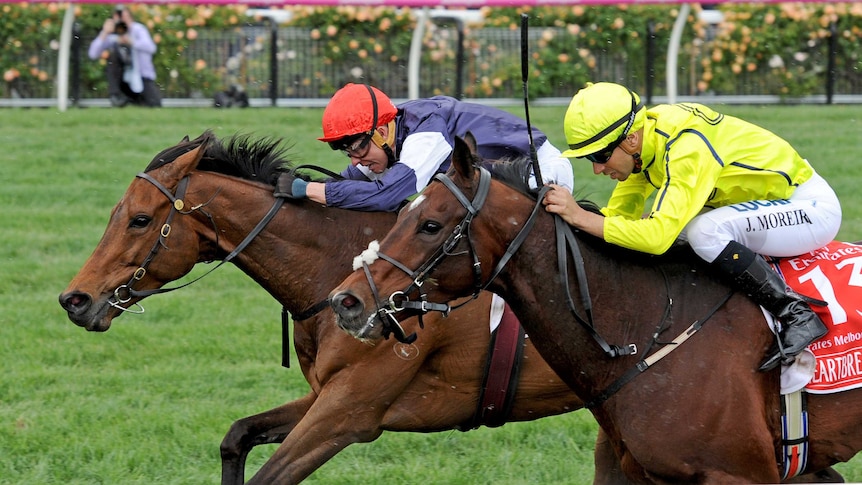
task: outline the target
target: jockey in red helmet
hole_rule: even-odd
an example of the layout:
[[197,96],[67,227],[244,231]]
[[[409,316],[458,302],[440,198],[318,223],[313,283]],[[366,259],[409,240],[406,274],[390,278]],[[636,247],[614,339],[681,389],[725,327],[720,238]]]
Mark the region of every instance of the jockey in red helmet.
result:
[[[333,96],[325,109],[322,120],[323,136],[317,140],[328,142],[333,150],[346,150],[348,155],[362,152],[372,142],[386,152],[388,162],[387,167],[396,161],[391,146],[394,142],[395,128],[394,121],[398,111],[388,96],[376,88],[366,85],[348,84]],[[387,125],[387,140],[383,139],[377,127]]]
[[[333,150],[342,150],[351,162],[342,173],[345,179],[311,183],[285,173],[279,178],[275,194],[279,196],[310,199],[330,206],[369,211],[396,211],[404,200],[422,190],[436,174],[449,168],[455,137],[471,132],[477,140],[479,154],[488,159],[530,157],[530,142],[525,121],[515,115],[495,108],[442,96],[407,101],[396,106],[385,93],[371,86],[360,84],[348,84],[333,95],[324,112],[322,122],[323,135],[319,140],[329,143]],[[545,134],[533,127],[533,134],[543,178],[555,182],[571,191],[573,184],[573,175],[570,162],[548,141]]]

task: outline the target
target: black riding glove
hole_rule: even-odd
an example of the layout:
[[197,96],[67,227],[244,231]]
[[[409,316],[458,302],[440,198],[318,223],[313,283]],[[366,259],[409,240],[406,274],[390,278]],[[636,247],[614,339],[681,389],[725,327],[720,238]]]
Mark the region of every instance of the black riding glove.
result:
[[274,192],[274,196],[295,199],[307,198],[307,188],[308,182],[296,177],[289,173],[282,173],[278,178]]

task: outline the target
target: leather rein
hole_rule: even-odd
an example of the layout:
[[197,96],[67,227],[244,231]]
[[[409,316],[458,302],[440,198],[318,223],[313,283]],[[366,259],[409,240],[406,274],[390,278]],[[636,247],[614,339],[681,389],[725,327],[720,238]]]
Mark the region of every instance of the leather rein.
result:
[[232,260],[262,231],[278,212],[284,202],[284,198],[276,198],[270,209],[241,243],[221,261],[217,265],[193,280],[175,287],[146,290],[135,290],[132,286],[146,275],[148,267],[162,247],[168,249],[167,241],[172,229],[171,223],[176,214],[190,214],[195,211],[200,211],[212,220],[211,216],[201,209],[213,199],[205,203],[194,206],[186,211],[184,198],[189,182],[189,174],[182,178],[176,188],[176,193],[172,193],[162,184],[147,173],[141,172],[136,177],[147,181],[153,185],[168,198],[171,203],[171,209],[160,231],[159,237],[142,263],[133,273],[128,282],[117,287],[108,301],[110,305],[122,311],[133,313],[143,313],[144,309],[139,303],[135,303],[140,310],[135,310],[122,306],[135,298],[141,299],[151,295],[170,292],[191,285]]
[[[459,240],[466,237],[469,243],[469,250],[474,262],[473,266],[476,290],[473,294],[473,299],[498,276],[513,255],[521,246],[535,223],[543,198],[549,187],[545,186],[539,189],[536,203],[527,221],[508,247],[486,283],[481,284],[481,265],[470,237],[470,224],[483,205],[488,195],[491,177],[485,168],[477,167],[480,172],[479,185],[472,203],[446,174],[439,174],[434,178],[445,185],[467,210],[467,214],[439,250],[415,271],[411,271],[404,265],[390,257],[378,252],[378,256],[410,275],[412,282],[405,290],[393,293],[389,298],[388,307],[378,305],[378,313],[385,327],[390,321],[397,325],[394,314],[401,310],[408,308],[423,312],[435,310],[447,313],[461,305],[451,308],[447,304],[429,303],[421,289],[429,274],[446,256],[464,254],[451,252]],[[559,282],[563,286],[568,307],[571,313],[601,348],[607,357],[613,358],[637,354],[637,344],[631,343],[622,347],[610,344],[596,331],[593,319],[592,305],[584,262],[578,241],[571,227],[556,214],[554,215]],[[669,328],[669,318],[673,304],[668,276],[662,271],[667,292],[667,299],[664,313],[646,347],[635,365],[584,404],[589,409],[597,407],[606,401],[626,384],[677,348],[701,329],[705,323],[727,303],[733,294],[732,290],[723,297],[701,318],[694,322],[672,341],[659,341],[660,335]],[[568,254],[572,256],[580,293],[580,302],[587,317],[580,316],[571,295],[568,272]],[[367,264],[363,266],[376,301],[380,301]],[[406,296],[415,289],[420,290],[420,302],[410,302]],[[662,347],[654,353],[649,352],[656,346]],[[415,340],[415,332],[410,337]]]
[[[391,294],[383,306],[367,263],[362,264],[377,306],[377,314],[385,329],[393,332],[399,341],[412,342],[416,337],[416,333],[406,336],[394,314],[407,309],[418,311],[420,315],[432,311],[440,311],[445,315],[465,303],[452,307],[445,303],[429,303],[422,287],[432,271],[447,257],[464,254],[452,252],[459,242],[466,238],[469,253],[473,261],[474,291],[471,299],[475,298],[493,282],[526,239],[534,225],[541,207],[541,202],[549,187],[544,186],[539,190],[536,203],[529,217],[519,232],[509,245],[487,281],[483,285],[481,265],[470,234],[471,223],[483,206],[490,190],[491,176],[487,169],[477,166],[480,173],[476,193],[472,201],[468,199],[447,174],[437,174],[433,179],[444,184],[468,212],[440,248],[416,270],[412,270],[390,256],[378,252],[379,257],[409,275],[412,281],[405,289]],[[568,225],[555,215],[555,226],[557,234],[557,249],[561,283],[564,287],[570,311],[609,357],[616,357],[634,354],[637,350],[636,344],[629,344],[623,347],[609,344],[595,330],[592,313],[592,307],[583,260],[577,241]],[[572,253],[580,289],[581,303],[585,310],[586,319],[579,314],[570,293],[567,270],[568,265],[567,254]],[[408,295],[415,291],[419,291],[419,301],[410,301]]]
[[[133,313],[143,313],[144,309],[139,303],[135,303],[140,310],[134,310],[121,306],[134,298],[142,298],[155,294],[170,292],[184,287],[196,282],[222,265],[231,261],[265,228],[278,212],[284,203],[284,198],[277,197],[269,210],[242,242],[226,257],[217,265],[202,275],[189,282],[176,287],[140,291],[132,289],[132,284],[143,278],[149,265],[161,247],[167,248],[166,242],[171,230],[171,222],[176,213],[189,214],[196,210],[202,211],[212,222],[212,216],[200,209],[211,201],[215,196],[205,203],[195,206],[184,212],[185,203],[183,199],[189,183],[188,174],[177,184],[176,193],[172,193],[162,184],[145,172],[141,172],[136,176],[149,182],[162,192],[172,202],[172,207],[160,232],[160,236],[141,265],[126,284],[117,287],[108,302],[112,306],[122,311]],[[291,315],[294,321],[298,321],[308,319],[327,308],[330,300],[326,299],[311,306],[299,314]],[[290,173],[294,176],[299,169],[312,169],[337,180],[344,179],[341,175],[319,166],[304,164],[291,168]],[[219,232],[215,230],[216,238]]]

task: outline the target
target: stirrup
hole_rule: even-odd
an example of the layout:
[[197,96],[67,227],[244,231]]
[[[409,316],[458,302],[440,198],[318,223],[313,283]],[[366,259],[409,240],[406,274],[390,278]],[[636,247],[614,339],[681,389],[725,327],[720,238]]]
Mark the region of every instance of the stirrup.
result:
[[795,297],[804,302],[810,305],[822,307],[827,307],[828,303],[826,301],[798,293],[792,290],[788,290],[788,295]]
[[[762,361],[758,369],[761,372],[766,372],[771,370],[783,363],[791,363],[795,356],[788,356],[785,351],[779,334],[774,332],[773,333],[775,337],[774,346],[770,347],[770,351],[767,358]],[[778,349],[776,351],[772,351],[773,347]]]

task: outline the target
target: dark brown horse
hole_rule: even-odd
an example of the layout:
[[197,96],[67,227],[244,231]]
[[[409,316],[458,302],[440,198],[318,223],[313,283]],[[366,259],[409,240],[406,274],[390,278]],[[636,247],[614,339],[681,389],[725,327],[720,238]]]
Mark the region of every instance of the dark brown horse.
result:
[[[465,296],[485,287],[503,296],[518,315],[536,347],[567,384],[585,401],[611,442],[627,476],[634,481],[650,483],[774,483],[780,481],[779,371],[762,373],[755,370],[773,340],[760,311],[745,295],[735,294],[714,279],[706,267],[683,246],[660,258],[627,251],[581,233],[570,234],[537,204],[537,194],[528,192],[523,184],[524,164],[512,163],[492,180],[464,141],[457,140],[451,172],[428,187],[413,204],[403,209],[393,230],[380,242],[377,260],[351,275],[332,294],[331,302],[344,329],[366,339],[374,339],[391,318],[414,312],[409,302],[421,293],[434,303]],[[809,472],[851,459],[862,446],[862,388],[834,395],[808,395],[810,426]],[[575,254],[559,261],[557,254]]]
[[[393,350],[394,341],[372,345],[361,343],[338,328],[330,310],[294,323],[293,333],[296,355],[312,391],[302,398],[234,423],[222,442],[223,484],[242,484],[246,456],[254,445],[283,442],[250,482],[259,483],[297,483],[351,443],[374,441],[384,431],[439,431],[472,426],[489,348],[489,292],[440,324],[437,317],[426,317],[424,331],[413,320],[404,324],[407,332],[419,331],[423,337],[399,357]],[[274,140],[249,141],[245,136],[222,142],[207,132],[196,140],[183,142],[158,154],[145,171],[146,177],[137,177],[114,209],[99,245],[59,298],[73,323],[92,331],[108,331],[111,321],[147,293],[187,274],[197,262],[225,259],[240,244],[273,205],[271,179],[283,163],[282,151]],[[232,261],[296,316],[327,298],[329,290],[350,273],[352,258],[373,239],[382,237],[395,222],[395,214],[358,212],[323,207],[313,202],[286,202],[267,226]],[[516,394],[507,421],[526,421],[579,409],[582,404],[527,342]],[[162,228],[170,217],[170,231]]]

